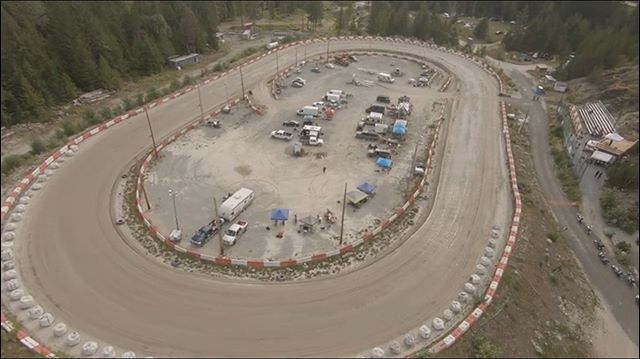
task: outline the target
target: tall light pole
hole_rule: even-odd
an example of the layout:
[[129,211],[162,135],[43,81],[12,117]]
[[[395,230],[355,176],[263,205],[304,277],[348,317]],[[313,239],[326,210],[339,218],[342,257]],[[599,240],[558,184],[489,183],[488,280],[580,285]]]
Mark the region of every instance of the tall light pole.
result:
[[153,132],[150,120],[147,109],[147,107],[144,107],[144,109],[150,132],[153,146],[154,155],[157,159],[158,155],[157,148],[154,135]]
[[200,89],[200,85],[198,85],[197,88],[198,95],[199,101],[199,107],[201,115],[201,121],[204,117],[204,113],[203,110],[201,94]]
[[179,225],[177,213],[176,201],[175,196],[176,198],[177,193],[171,189],[169,189],[169,196],[172,197],[173,203],[174,215],[175,219],[176,229],[179,230]]
[[242,67],[241,65],[239,68],[240,77],[241,81],[242,95],[243,99],[245,96],[245,91],[243,78]]
[[329,63],[329,49],[330,41],[328,38],[327,43],[327,47],[326,62]]
[[347,183],[345,182],[343,198],[343,202],[341,220],[341,227],[340,231],[339,244],[342,245],[343,241],[344,220],[345,209],[346,205],[346,197]]
[[222,237],[222,223],[220,223],[219,218],[217,202],[216,198],[214,196],[214,212],[215,214],[214,223],[217,223],[218,229],[219,248],[219,252],[220,256],[224,256],[224,249]]

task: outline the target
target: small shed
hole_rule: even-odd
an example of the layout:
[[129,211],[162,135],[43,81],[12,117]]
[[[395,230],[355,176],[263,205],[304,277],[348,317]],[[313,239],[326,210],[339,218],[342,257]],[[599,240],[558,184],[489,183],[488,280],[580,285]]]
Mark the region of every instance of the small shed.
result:
[[247,29],[243,31],[241,36],[243,40],[252,40],[253,37],[252,32],[250,29]]
[[315,230],[315,226],[321,223],[320,217],[308,216],[301,219],[299,227],[305,233],[309,232],[313,232]]
[[607,164],[612,163],[615,158],[614,156],[605,152],[600,151],[596,150],[596,152],[595,150],[590,158],[594,161],[594,162],[602,164]]
[[549,69],[547,65],[545,64],[537,64],[536,66],[536,70],[540,71],[538,72],[546,73]]
[[568,83],[559,81],[555,82],[553,89],[555,91],[563,93],[567,91],[568,89]]
[[198,62],[198,58],[199,54],[197,53],[190,53],[192,54],[181,56],[172,56],[168,58],[168,61],[169,65],[179,70],[185,67],[185,66],[193,64]]
[[366,202],[368,198],[367,194],[359,190],[355,190],[347,193],[346,196],[348,203],[356,207],[358,207],[362,204]]
[[357,187],[358,190],[363,192],[371,196],[375,195],[375,192],[376,186],[367,182],[364,182]]

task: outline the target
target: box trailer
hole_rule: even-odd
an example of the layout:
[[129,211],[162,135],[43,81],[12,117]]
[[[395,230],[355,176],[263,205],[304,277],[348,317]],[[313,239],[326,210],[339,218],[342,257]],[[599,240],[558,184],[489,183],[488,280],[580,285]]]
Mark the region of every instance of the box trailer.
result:
[[255,194],[253,190],[245,188],[242,188],[237,191],[231,196],[222,203],[219,208],[219,216],[230,222],[236,219],[240,214],[243,211],[248,207],[253,200],[255,196]]

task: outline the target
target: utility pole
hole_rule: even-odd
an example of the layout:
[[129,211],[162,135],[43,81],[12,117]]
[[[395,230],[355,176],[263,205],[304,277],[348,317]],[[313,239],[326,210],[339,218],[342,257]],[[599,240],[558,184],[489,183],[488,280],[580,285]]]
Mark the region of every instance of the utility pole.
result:
[[224,250],[222,238],[222,228],[221,224],[219,220],[218,210],[217,201],[215,197],[214,198],[214,209],[215,213],[214,224],[216,224],[217,227],[218,225],[218,236],[219,242],[220,256],[224,256]]
[[520,125],[518,129],[518,134],[519,134],[524,124],[524,123],[528,122],[529,114],[530,107],[528,107],[527,112],[524,119],[523,120],[520,124]]
[[243,78],[242,67],[241,65],[239,68],[241,82],[242,94],[243,99],[245,96],[245,91]]
[[177,213],[176,200],[175,198],[176,196],[178,194],[171,189],[169,189],[169,194],[171,198],[172,196],[173,201],[174,217],[175,217],[176,229],[179,230],[179,225]]
[[412,159],[411,166],[409,170],[409,176],[407,182],[407,188],[406,192],[408,197],[410,195],[409,190],[410,192],[410,186],[412,182],[412,179],[415,168],[416,157],[419,144],[420,143],[416,143],[415,148]]
[[146,117],[150,131],[152,141],[153,145],[154,156],[157,158],[158,156],[157,148],[156,144],[155,139],[152,128],[147,109],[147,107],[144,107],[144,109]]
[[198,85],[197,88],[199,101],[199,105],[201,116],[201,121],[204,118],[202,102],[200,89],[200,85]]
[[341,226],[340,233],[339,244],[342,245],[343,243],[343,238],[344,222],[344,218],[346,203],[346,197],[347,183],[345,182],[344,192],[343,197],[343,202],[341,220]]
[[326,62],[329,63],[329,50],[330,40],[327,40],[327,47]]

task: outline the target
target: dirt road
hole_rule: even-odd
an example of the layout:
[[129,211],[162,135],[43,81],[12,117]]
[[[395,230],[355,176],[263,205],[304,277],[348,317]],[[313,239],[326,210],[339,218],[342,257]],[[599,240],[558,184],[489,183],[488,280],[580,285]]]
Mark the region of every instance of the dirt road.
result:
[[[113,183],[125,170],[129,161],[150,146],[149,134],[144,115],[131,119],[82,144],[80,151],[66,162],[34,197],[17,234],[17,264],[27,290],[48,311],[85,335],[141,355],[166,356],[340,356],[363,351],[418,326],[442,312],[462,289],[487,243],[493,224],[505,229],[512,212],[498,110],[497,86],[494,80],[479,68],[456,56],[406,44],[350,40],[331,43],[331,49],[375,49],[413,52],[419,55],[424,54],[447,66],[460,79],[458,97],[441,160],[441,177],[431,216],[415,235],[390,255],[363,269],[336,278],[274,285],[225,281],[170,270],[133,252],[114,229],[111,208]],[[193,91],[149,112],[156,136],[161,137],[199,115],[197,91]],[[233,95],[240,94],[239,74],[234,72],[203,87],[201,91],[204,108],[210,108],[226,99],[224,81]],[[265,93],[263,85],[276,68],[275,57],[271,55],[243,69],[245,87],[259,86],[257,93]],[[279,68],[294,62],[294,47],[279,53]],[[50,330],[32,333],[36,338],[56,349],[60,342],[52,342]],[[326,53],[326,43],[307,45],[308,55]],[[68,352],[78,355],[78,346]]]

